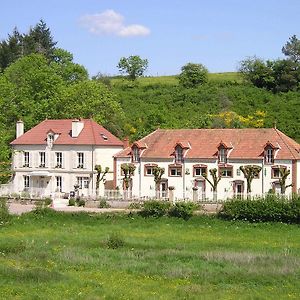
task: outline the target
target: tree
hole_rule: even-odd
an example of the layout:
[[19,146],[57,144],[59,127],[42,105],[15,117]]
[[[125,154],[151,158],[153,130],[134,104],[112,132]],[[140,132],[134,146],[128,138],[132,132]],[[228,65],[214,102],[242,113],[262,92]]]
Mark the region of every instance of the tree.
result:
[[160,188],[161,179],[164,173],[165,173],[165,169],[157,166],[156,166],[152,168],[153,172],[155,185],[156,195],[157,198],[160,198],[160,192],[159,194]]
[[202,84],[206,83],[208,79],[208,72],[207,68],[203,65],[201,64],[189,63],[187,64],[181,68],[181,73],[179,76],[179,82],[183,87],[188,88],[192,88]]
[[291,60],[295,62],[300,62],[300,40],[295,36],[297,35],[294,35],[290,37],[288,42],[282,47],[282,51],[284,55],[285,55]]
[[95,170],[97,171],[96,182],[96,195],[99,196],[99,191],[100,183],[102,180],[104,184],[105,182],[105,177],[106,175],[109,171],[109,167],[105,167],[104,171],[103,169],[102,171],[102,166],[100,165],[95,165]]
[[290,170],[289,170],[285,168],[281,167],[282,168],[279,168],[280,175],[279,182],[281,190],[281,194],[284,195],[286,191],[286,188],[293,186],[292,184],[286,185],[286,182],[287,178],[290,174]]
[[270,61],[265,62],[265,61],[256,57],[250,57],[240,62],[240,64],[239,71],[246,80],[250,82],[257,87],[261,88],[265,88],[269,90],[273,89],[275,84],[275,80],[272,67],[272,62]]
[[132,176],[134,175],[134,171],[135,171],[136,167],[135,165],[128,163],[126,163],[121,165],[121,169],[123,173],[124,177],[123,178],[123,188],[125,193],[124,198],[127,199],[128,195],[128,191],[130,190],[131,192],[132,188]]
[[248,165],[244,166],[241,166],[240,169],[243,173],[247,181],[247,194],[250,194],[251,192],[251,186],[252,180],[258,176],[262,168],[260,166],[252,165]]
[[213,189],[213,196],[214,200],[217,200],[217,188],[219,181],[220,183],[221,177],[220,175],[217,175],[217,169],[215,168],[211,169],[210,168],[209,172],[212,178],[212,181],[209,179],[206,173],[203,174],[203,176],[208,183],[210,184]]
[[135,80],[138,77],[142,76],[147,69],[148,67],[148,61],[147,59],[143,59],[139,56],[135,55],[136,56],[129,56],[128,58],[124,57],[121,58],[117,66],[121,74],[128,74],[128,78],[131,80]]

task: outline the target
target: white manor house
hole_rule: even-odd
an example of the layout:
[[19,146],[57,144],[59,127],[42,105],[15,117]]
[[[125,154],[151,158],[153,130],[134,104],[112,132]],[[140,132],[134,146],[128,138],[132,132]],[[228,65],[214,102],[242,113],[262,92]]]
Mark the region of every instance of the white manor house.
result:
[[68,194],[74,190],[74,186],[78,184],[79,190],[79,195],[92,196],[96,194],[96,179],[97,173],[95,170],[95,165],[101,165],[103,169],[107,166],[110,170],[106,175],[105,185],[100,184],[100,193],[103,193],[104,186],[112,188],[113,178],[113,155],[123,149],[123,142],[117,138],[104,128],[92,120],[88,119],[80,120],[65,120],[45,120],[30,130],[24,133],[24,125],[22,121],[17,122],[16,131],[16,139],[11,144],[13,151],[13,161],[12,168],[14,173],[13,182],[13,189],[16,194],[24,191],[32,194],[53,196],[59,194]]
[[[269,192],[281,193],[280,180],[282,176],[282,170],[289,174],[285,181],[286,195],[300,192],[300,145],[277,129],[271,128],[268,129],[158,129],[115,155],[116,168],[114,173],[115,179],[115,184],[121,188],[123,183],[123,176],[122,165],[131,164],[135,170],[130,179],[131,183],[129,187],[132,197],[154,197],[158,195],[167,198],[170,191],[175,199],[191,199],[196,200],[215,199],[214,196],[221,200],[237,196],[245,196],[247,192],[247,183],[244,173],[240,170],[241,166],[254,166],[260,170],[255,176],[251,183],[252,189],[252,196],[265,194]],[[164,173],[159,182],[159,187],[154,181],[153,169],[157,167],[164,168]],[[205,177],[212,182],[211,169],[215,169],[218,180],[217,192],[214,191],[211,185]]]
[[[12,188],[15,193],[28,192],[39,195],[57,196],[68,195],[74,191],[75,185],[79,188],[79,196],[96,197],[96,176],[95,166],[109,167],[109,171],[106,175],[106,181],[101,182],[99,195],[102,196],[112,191],[119,195],[125,195],[136,199],[161,197],[165,198],[184,199],[198,200],[213,199],[216,194],[219,200],[247,194],[247,180],[239,167],[244,166],[258,166],[260,171],[251,182],[252,195],[261,195],[272,191],[280,193],[281,169],[289,172],[285,182],[287,195],[300,192],[300,145],[275,128],[261,129],[159,129],[130,145],[127,140],[122,141],[91,119],[77,120],[46,120],[24,133],[24,125],[22,121],[17,122],[16,138],[11,144],[13,151],[13,174]],[[129,187],[124,184],[124,173],[122,169],[124,165],[133,166],[134,172],[130,179]],[[209,182],[212,178],[210,172],[214,168],[219,180],[216,193]],[[157,167],[163,168],[164,172],[158,185],[154,180],[153,170]]]

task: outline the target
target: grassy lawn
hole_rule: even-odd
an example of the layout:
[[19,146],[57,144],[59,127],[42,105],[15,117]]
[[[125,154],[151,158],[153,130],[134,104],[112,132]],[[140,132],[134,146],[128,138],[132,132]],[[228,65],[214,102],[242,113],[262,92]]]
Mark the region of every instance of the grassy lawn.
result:
[[[172,85],[178,85],[178,80],[177,76],[173,75],[175,76],[168,76],[146,77],[142,77],[137,79],[137,83],[138,82],[142,85],[153,85],[157,84]],[[209,81],[229,81],[242,82],[242,79],[238,72],[225,72],[223,73],[209,73],[208,76]],[[112,85],[120,83],[125,79],[118,78],[115,78],[113,79],[112,80]]]
[[[13,219],[10,225],[0,226],[0,299],[273,299],[300,299],[300,227],[296,225],[289,225],[278,223],[253,224],[244,222],[229,222],[203,216],[193,217],[187,221],[175,218],[145,219],[138,216],[78,214],[72,214],[51,212],[38,214],[30,213]],[[124,239],[125,245],[116,249],[108,249],[106,241],[111,234],[117,234]]]

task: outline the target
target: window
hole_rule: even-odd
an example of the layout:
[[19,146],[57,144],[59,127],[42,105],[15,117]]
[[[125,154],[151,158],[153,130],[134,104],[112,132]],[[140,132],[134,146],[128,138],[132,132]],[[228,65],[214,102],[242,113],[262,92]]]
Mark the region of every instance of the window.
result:
[[62,177],[61,176],[57,176],[56,179],[56,187],[58,192],[62,192]]
[[284,166],[280,167],[272,167],[271,176],[273,178],[280,178],[282,177],[280,171],[280,169],[286,169],[286,167],[282,167]]
[[222,148],[219,148],[219,162],[222,163],[227,163],[227,151],[224,147],[220,147]]
[[241,170],[239,169],[236,170],[236,175],[239,176],[241,175]]
[[62,152],[56,152],[56,168],[62,168],[63,162]]
[[77,177],[77,182],[79,186],[79,189],[85,188],[89,188],[89,177]]
[[169,167],[169,176],[175,176],[179,177],[182,176],[182,167],[180,166],[178,167]]
[[232,177],[233,173],[232,167],[228,168],[229,167],[225,168],[221,168],[219,169],[220,173],[220,176],[223,177]]
[[132,150],[133,150],[133,158],[132,156],[133,162],[138,162],[140,161],[140,157],[139,148],[135,146],[134,146]]
[[178,163],[183,163],[183,149],[179,146],[178,145],[175,149],[175,162]]
[[194,176],[204,176],[202,175],[207,173],[207,168],[205,167],[194,167]]
[[153,166],[147,166],[146,164],[145,169],[145,176],[153,176],[153,168],[156,166],[151,165]]
[[39,167],[45,168],[44,167],[46,166],[45,161],[46,163],[46,153],[45,152],[41,152],[39,153],[40,157],[40,163]]
[[265,162],[269,164],[275,163],[274,162],[274,149],[270,148],[267,148],[265,152]]
[[28,176],[24,176],[24,188],[29,188],[30,186],[30,177]]
[[30,163],[29,156],[29,152],[24,152],[24,165],[22,166],[27,167],[29,167]]
[[77,153],[78,159],[78,164],[77,168],[84,168],[84,154],[83,152],[79,152]]

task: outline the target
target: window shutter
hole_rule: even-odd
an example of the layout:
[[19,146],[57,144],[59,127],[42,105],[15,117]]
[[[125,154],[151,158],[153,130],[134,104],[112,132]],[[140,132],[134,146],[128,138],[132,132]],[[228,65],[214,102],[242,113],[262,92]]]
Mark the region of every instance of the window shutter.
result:
[[41,161],[40,158],[40,152],[35,152],[37,153],[32,153],[34,161],[33,162],[33,166],[35,167],[39,167]]
[[73,152],[72,155],[72,160],[73,168],[77,168],[78,162],[77,152],[75,151],[71,151]]
[[18,152],[15,154],[16,160],[16,166],[21,168],[22,166],[23,168],[23,154],[22,152]]
[[83,152],[83,168],[86,169],[87,167],[87,153],[85,152]]
[[31,152],[29,152],[29,167],[33,167],[34,165],[33,161],[34,157],[33,153]]
[[49,153],[50,155],[49,154],[50,158],[50,166],[51,168],[55,168],[56,164],[55,157],[55,152],[52,151]]

